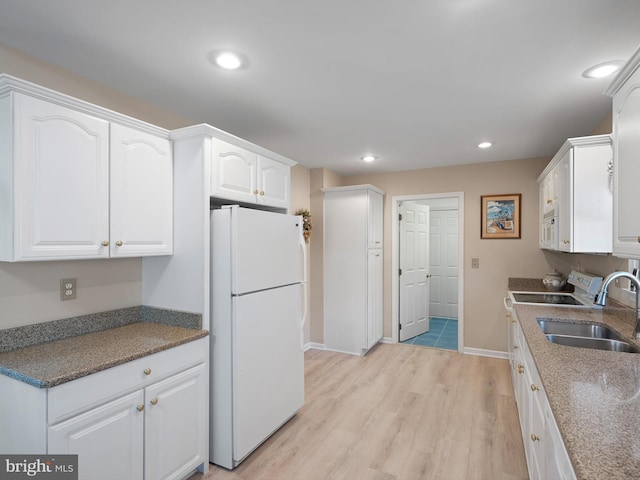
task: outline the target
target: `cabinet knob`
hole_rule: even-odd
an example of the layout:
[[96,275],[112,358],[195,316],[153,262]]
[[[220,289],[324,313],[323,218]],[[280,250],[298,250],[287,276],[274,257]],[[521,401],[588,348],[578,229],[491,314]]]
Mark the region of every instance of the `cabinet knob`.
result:
[[259,191],[258,190],[254,190],[253,193],[254,195],[258,195],[259,193]]
[[158,403],[158,399],[156,398],[152,398],[154,399],[151,399],[150,403],[153,405],[157,405]]
[[518,364],[517,369],[518,373],[521,374],[524,372],[524,368],[522,364]]
[[547,204],[551,204],[553,201],[552,199],[547,199],[546,202]]
[[533,434],[531,434],[531,440],[534,441],[539,441],[540,439],[537,435]]
[[565,245],[570,243],[570,241],[565,239],[564,241],[563,239],[563,244],[565,244]]
[[265,192],[264,191],[260,191],[260,195],[263,196],[265,195]]
[[638,243],[640,243],[640,236],[638,236],[637,239]]
[[148,376],[149,375],[151,374],[151,369],[148,368],[144,370],[144,374]]
[[514,349],[518,349],[519,348],[518,345],[514,345],[513,347]]
[[535,392],[535,391],[539,391],[539,389],[535,384],[531,384],[531,387],[530,385],[531,390]]
[[137,411],[142,412],[144,410],[144,406],[143,404],[139,404],[137,407]]
[[120,247],[121,245],[122,247],[123,243],[121,240],[117,240],[119,241],[116,241],[116,246]]
[[106,240],[102,242],[102,246],[106,247],[109,246],[109,241]]

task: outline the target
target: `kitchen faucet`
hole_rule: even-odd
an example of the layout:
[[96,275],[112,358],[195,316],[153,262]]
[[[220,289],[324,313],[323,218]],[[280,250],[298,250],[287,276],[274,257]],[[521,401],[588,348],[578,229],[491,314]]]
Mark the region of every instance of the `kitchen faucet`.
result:
[[635,286],[636,304],[635,315],[636,313],[636,322],[634,334],[635,338],[640,338],[640,311],[639,307],[640,295],[640,282],[637,277],[630,273],[625,271],[617,271],[608,275],[604,280],[595,298],[594,302],[596,305],[605,306],[606,302],[609,284],[613,281],[619,278],[626,278]]

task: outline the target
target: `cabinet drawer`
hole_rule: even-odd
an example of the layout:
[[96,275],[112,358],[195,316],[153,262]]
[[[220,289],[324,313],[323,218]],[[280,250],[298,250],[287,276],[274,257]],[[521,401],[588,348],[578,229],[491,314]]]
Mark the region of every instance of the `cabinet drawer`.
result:
[[206,337],[102,371],[52,388],[48,390],[48,424],[53,425],[65,419],[99,405],[129,392],[143,387],[207,360],[209,339]]

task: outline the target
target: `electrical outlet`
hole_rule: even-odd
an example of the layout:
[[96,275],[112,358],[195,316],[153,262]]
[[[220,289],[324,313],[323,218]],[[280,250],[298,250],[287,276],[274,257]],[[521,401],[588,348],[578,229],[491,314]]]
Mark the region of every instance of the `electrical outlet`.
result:
[[66,278],[60,280],[60,300],[62,301],[74,299],[76,298],[77,280],[76,278]]
[[471,261],[471,268],[479,268],[479,258],[472,258]]

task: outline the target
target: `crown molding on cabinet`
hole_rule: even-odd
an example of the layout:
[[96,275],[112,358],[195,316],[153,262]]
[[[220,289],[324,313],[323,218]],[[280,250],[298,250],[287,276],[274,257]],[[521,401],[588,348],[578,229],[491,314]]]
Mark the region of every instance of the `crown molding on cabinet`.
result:
[[154,125],[120,113],[93,104],[88,102],[12,76],[7,74],[0,74],[0,98],[7,96],[12,92],[16,92],[24,94],[62,106],[69,107],[87,114],[115,123],[125,125],[150,134],[160,136],[165,138],[169,138],[169,130]]
[[608,96],[613,97],[629,78],[640,66],[640,47],[638,47],[626,64],[622,68],[612,82],[603,92],[603,94]]
[[567,139],[537,179],[538,184],[543,179],[562,158],[568,150],[574,147],[584,146],[611,145],[612,139],[610,134],[605,134],[601,135],[597,135],[581,137],[576,137]]
[[170,139],[173,141],[186,139],[203,136],[209,136],[232,144],[258,154],[278,161],[289,166],[295,166],[297,162],[281,155],[259,146],[241,138],[222,130],[207,124],[196,125],[170,131]]

